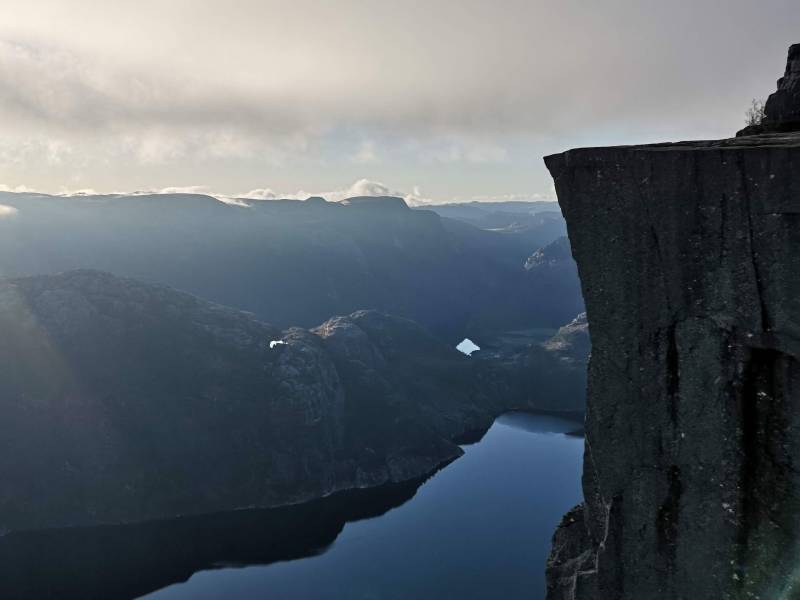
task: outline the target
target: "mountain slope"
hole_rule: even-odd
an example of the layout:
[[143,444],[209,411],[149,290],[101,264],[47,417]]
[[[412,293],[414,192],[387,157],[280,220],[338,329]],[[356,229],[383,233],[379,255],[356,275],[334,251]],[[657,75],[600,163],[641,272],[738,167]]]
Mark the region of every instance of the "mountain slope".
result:
[[[0,193],[0,203],[16,210],[0,220],[0,275],[19,277],[88,268],[168,285],[226,305],[250,311],[280,327],[316,325],[332,315],[370,308],[414,319],[447,341],[457,341],[483,327],[510,328],[542,325],[558,326],[578,311],[559,309],[565,302],[574,303],[523,270],[523,261],[539,244],[518,236],[448,221],[428,210],[409,210],[399,198],[357,198],[333,204],[322,200],[253,202],[249,207],[226,204],[208,196],[180,194],[164,195],[59,197],[31,194]],[[535,298],[549,309],[540,314],[529,309]],[[549,242],[558,232],[543,235]]]
[[50,276],[0,280],[0,365],[0,529],[131,521],[257,506],[273,506],[317,497],[339,490],[408,480],[428,473],[462,453],[451,440],[475,428],[486,428],[502,408],[501,377],[444,344],[413,322],[367,310],[331,320],[313,331],[294,328],[282,332],[250,315],[166,288],[86,270]]

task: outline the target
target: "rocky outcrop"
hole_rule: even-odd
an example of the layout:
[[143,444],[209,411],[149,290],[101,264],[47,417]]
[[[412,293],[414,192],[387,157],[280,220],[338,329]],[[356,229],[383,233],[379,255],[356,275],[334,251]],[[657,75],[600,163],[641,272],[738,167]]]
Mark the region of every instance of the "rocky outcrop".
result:
[[574,271],[574,264],[571,253],[569,239],[565,236],[561,236],[546,246],[538,249],[525,261],[524,267],[526,271],[541,269],[552,269],[567,266],[572,266]]
[[589,333],[587,315],[583,311],[574,320],[560,328],[555,336],[546,341],[542,347],[554,354],[565,364],[573,364],[585,367],[589,358],[591,347],[591,342]]
[[800,44],[795,44],[790,47],[784,76],[777,81],[777,90],[768,99],[765,106],[765,123],[796,122],[800,123]]
[[777,81],[777,91],[770,95],[764,106],[764,117],[761,123],[751,125],[738,132],[737,136],[748,135],[755,135],[767,133],[796,131],[800,130],[800,44],[794,44],[789,49],[786,69],[784,76]]
[[590,361],[583,484],[585,503],[559,527],[548,567],[549,599],[612,599],[789,598],[799,594],[796,579],[800,533],[800,267],[800,134],[772,134],[727,140],[573,150],[544,159],[554,179],[580,276],[591,330],[592,352]]

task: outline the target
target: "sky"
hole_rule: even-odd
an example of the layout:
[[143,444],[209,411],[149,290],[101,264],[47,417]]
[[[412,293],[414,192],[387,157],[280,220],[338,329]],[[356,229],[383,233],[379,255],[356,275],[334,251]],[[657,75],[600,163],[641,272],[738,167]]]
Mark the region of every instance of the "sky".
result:
[[727,137],[741,127],[751,98],[766,98],[783,72],[788,44],[800,41],[800,4],[795,0],[548,1],[532,0],[317,0],[0,0],[0,189],[69,193],[87,189],[103,193],[151,190],[188,191],[257,198],[394,194],[419,202],[553,198],[553,187],[541,157],[570,147]]

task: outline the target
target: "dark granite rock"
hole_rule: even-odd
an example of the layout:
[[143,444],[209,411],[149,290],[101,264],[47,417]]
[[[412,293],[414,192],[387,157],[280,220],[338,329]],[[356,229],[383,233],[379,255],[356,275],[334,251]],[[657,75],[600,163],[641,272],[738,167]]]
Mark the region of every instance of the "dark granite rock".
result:
[[574,150],[544,159],[554,180],[582,283],[593,347],[589,369],[583,509],[560,527],[548,567],[550,599],[797,598],[796,572],[800,543],[800,346],[800,133],[742,137],[730,140]]
[[793,44],[789,49],[785,74],[777,81],[777,90],[769,96],[764,107],[764,118],[762,123],[749,126],[738,132],[736,136],[797,131],[800,130],[800,44]]
[[547,570],[547,581],[548,599],[553,600],[572,600],[575,596],[578,583],[578,578],[574,575],[581,572],[590,573],[595,569],[596,554],[592,551],[587,529],[584,519],[583,505],[578,505],[563,517],[553,537],[551,555],[548,561]]
[[783,77],[777,81],[777,90],[768,99],[765,106],[765,123],[773,123],[791,121],[800,121],[800,44],[794,44],[789,49],[786,69]]

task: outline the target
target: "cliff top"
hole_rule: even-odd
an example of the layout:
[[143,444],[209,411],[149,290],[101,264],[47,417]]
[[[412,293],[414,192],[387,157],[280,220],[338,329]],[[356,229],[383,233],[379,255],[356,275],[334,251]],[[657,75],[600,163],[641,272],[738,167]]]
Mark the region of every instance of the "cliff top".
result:
[[761,149],[773,147],[800,147],[800,131],[794,132],[766,133],[713,140],[694,140],[674,142],[664,142],[648,144],[589,147],[573,149],[543,157],[548,167],[560,157],[573,157],[579,155],[596,155],[600,152],[641,151],[661,152],[666,151],[699,151],[733,149]]
[[570,199],[562,194],[568,188],[574,188],[578,179],[584,188],[593,190],[586,197],[592,196],[595,206],[607,197],[607,184],[609,180],[617,181],[619,189],[627,185],[632,186],[631,192],[643,198],[648,194],[647,190],[665,186],[669,189],[677,189],[678,183],[713,173],[715,177],[732,182],[729,194],[736,194],[743,180],[756,180],[756,193],[748,200],[756,213],[800,214],[800,202],[796,190],[797,184],[790,174],[800,169],[800,131],[791,133],[773,133],[724,139],[592,148],[580,148],[545,157],[544,161],[555,180],[562,209]]

